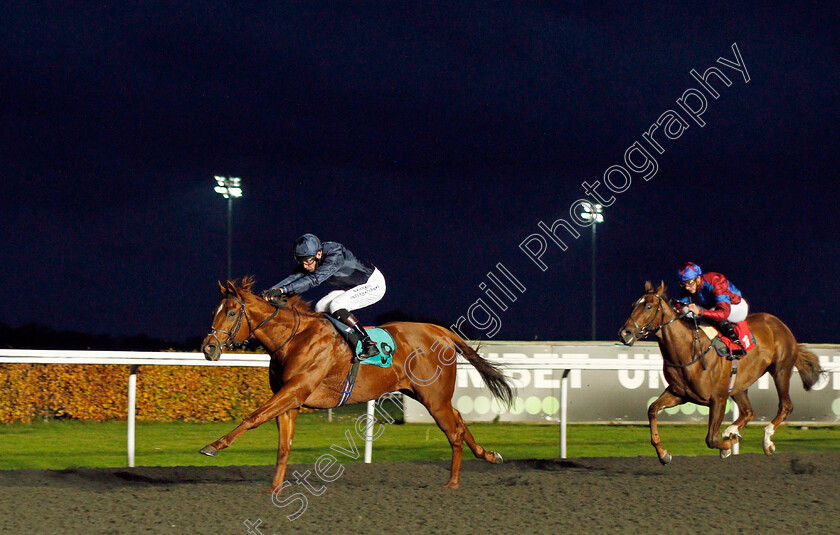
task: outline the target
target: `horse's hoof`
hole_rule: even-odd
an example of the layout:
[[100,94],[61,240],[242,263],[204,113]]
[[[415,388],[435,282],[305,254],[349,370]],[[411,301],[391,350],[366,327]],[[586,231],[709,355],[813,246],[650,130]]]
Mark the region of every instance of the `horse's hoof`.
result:
[[672,456],[669,451],[668,453],[667,450],[664,455],[661,457],[659,457],[659,460],[662,465],[667,465],[671,462],[672,458]]
[[218,451],[218,450],[210,445],[208,445],[203,448],[200,451],[201,454],[211,457],[215,457]]
[[764,451],[767,456],[771,455],[775,453],[775,444],[771,443],[768,447],[765,447]]
[[493,452],[494,458],[492,462],[494,464],[501,464],[503,463],[503,459],[502,455],[497,452]]
[[740,434],[738,426],[733,424],[726,428],[722,434],[724,440],[734,440],[736,439],[741,440],[742,438]]
[[725,459],[732,455],[732,449],[723,449],[721,450],[720,451],[720,455],[721,459]]

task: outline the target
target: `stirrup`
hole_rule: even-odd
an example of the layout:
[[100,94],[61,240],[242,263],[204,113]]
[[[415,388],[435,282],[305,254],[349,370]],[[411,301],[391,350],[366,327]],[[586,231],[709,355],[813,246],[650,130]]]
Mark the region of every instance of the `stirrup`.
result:
[[739,349],[730,349],[729,355],[727,356],[727,360],[739,360],[745,356],[747,352],[743,348],[740,343],[739,345],[738,343]]

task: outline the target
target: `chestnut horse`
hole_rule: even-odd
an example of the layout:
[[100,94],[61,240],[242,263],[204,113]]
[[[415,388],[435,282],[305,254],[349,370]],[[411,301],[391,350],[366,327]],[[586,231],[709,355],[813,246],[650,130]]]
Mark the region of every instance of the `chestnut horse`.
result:
[[[216,310],[210,333],[202,342],[202,351],[208,360],[217,361],[223,349],[254,336],[270,354],[269,380],[273,396],[232,431],[201,450],[204,455],[214,456],[220,450],[226,448],[243,433],[275,418],[279,434],[277,461],[272,486],[278,493],[283,483],[297,414],[301,407],[332,408],[338,404],[352,364],[352,355],[349,345],[324,315],[310,311],[308,303],[295,296],[282,299],[278,306],[252,294],[253,278],[245,278],[240,287],[231,282],[219,287],[222,299]],[[512,401],[512,390],[504,375],[453,332],[443,327],[423,323],[393,322],[380,326],[393,337],[397,346],[390,368],[364,364],[359,367],[355,387],[347,403],[358,403],[376,399],[383,394],[398,390],[423,404],[450,442],[452,453],[450,476],[445,488],[458,488],[462,449],[464,440],[476,457],[495,464],[503,462],[501,456],[478,445],[451,401],[456,379],[456,356],[460,355],[476,368],[494,396],[507,404]]]
[[[709,422],[706,443],[710,449],[719,448],[722,459],[730,455],[732,446],[741,439],[739,432],[754,416],[747,392],[748,388],[767,371],[772,376],[779,396],[778,412],[772,422],[764,428],[763,450],[769,456],[776,450],[771,438],[777,428],[793,410],[789,392],[792,369],[797,368],[805,390],[810,390],[823,373],[816,355],[797,343],[789,328],[775,316],[765,313],[750,314],[746,320],[758,344],[738,361],[734,384],[730,391],[729,386],[733,362],[719,356],[710,348],[711,342],[707,336],[675,312],[664,293],[664,282],[656,288],[647,281],[644,294],[635,302],[630,316],[619,331],[620,340],[628,346],[650,334],[656,335],[664,363],[664,375],[669,387],[649,406],[648,414],[652,444],[662,465],[671,462],[671,454],[662,446],[657,427],[657,413],[661,410],[691,402],[709,407]],[[739,418],[723,432],[722,440],[717,439],[729,395],[733,398],[739,409]]]

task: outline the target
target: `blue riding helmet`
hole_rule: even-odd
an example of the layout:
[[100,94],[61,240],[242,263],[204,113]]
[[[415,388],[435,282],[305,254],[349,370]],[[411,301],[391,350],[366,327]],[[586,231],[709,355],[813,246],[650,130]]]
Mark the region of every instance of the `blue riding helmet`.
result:
[[693,280],[702,275],[702,269],[696,264],[692,262],[687,262],[680,267],[678,271],[678,277],[681,283]]
[[311,257],[315,256],[318,251],[322,248],[320,239],[314,235],[307,233],[297,239],[294,245],[293,252],[295,259],[299,262]]

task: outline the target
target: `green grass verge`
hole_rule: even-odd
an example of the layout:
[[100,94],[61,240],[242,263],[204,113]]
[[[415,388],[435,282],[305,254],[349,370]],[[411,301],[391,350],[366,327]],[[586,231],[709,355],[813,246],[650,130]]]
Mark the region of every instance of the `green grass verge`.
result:
[[[0,425],[0,469],[62,469],[74,467],[126,467],[126,422],[47,421],[28,424]],[[204,423],[169,422],[137,422],[135,464],[139,466],[194,466],[271,465],[276,460],[277,437],[276,427],[272,421],[246,433],[232,446],[213,458],[200,455],[197,450],[233,429],[238,422]],[[505,460],[559,458],[559,425],[543,425],[492,423],[476,424],[468,424],[477,441],[488,449],[501,452]],[[351,447],[345,433],[349,431],[363,460],[364,443],[355,432],[355,418],[363,409],[361,405],[335,411],[332,423],[326,423],[326,411],[299,415],[290,462],[296,464],[311,464],[334,444],[346,448]],[[632,456],[655,457],[646,426],[618,425],[570,425],[567,429],[567,457]],[[424,460],[448,460],[452,452],[442,432],[433,424],[383,425],[373,447],[373,461]],[[804,428],[784,425],[774,437],[778,452],[815,452],[840,450],[840,426]],[[673,425],[659,425],[664,444],[674,456],[717,455],[705,446],[706,425]],[[743,432],[742,453],[761,453],[763,426],[749,426]],[[473,458],[465,450],[465,459]]]

